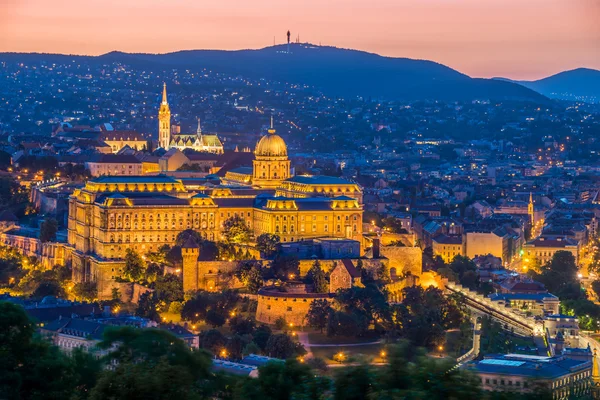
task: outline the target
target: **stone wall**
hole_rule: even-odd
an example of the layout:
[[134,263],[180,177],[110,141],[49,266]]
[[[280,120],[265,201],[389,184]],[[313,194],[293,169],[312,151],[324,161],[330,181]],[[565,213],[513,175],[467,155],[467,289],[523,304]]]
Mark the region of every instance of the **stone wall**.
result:
[[390,273],[399,275],[403,273],[410,272],[412,275],[421,276],[422,272],[422,250],[417,247],[410,247],[382,246],[380,249],[381,256],[388,259],[388,266]]
[[326,294],[321,295],[313,294],[299,294],[296,296],[286,293],[278,293],[266,294],[258,293],[258,303],[256,315],[256,321],[268,324],[274,324],[278,318],[283,317],[287,323],[292,323],[296,326],[305,326],[307,323],[305,318],[313,301],[317,299],[324,299],[331,301],[330,295]]
[[67,259],[67,251],[65,243],[50,242],[42,243],[39,239],[35,238],[7,233],[0,233],[0,243],[14,248],[24,255],[36,257],[44,269],[49,269],[56,265],[64,266]]

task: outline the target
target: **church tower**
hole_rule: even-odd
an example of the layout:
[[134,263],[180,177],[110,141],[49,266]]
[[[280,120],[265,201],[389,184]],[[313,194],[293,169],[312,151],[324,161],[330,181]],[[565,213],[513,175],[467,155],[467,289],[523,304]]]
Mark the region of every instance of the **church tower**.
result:
[[534,209],[534,205],[531,191],[528,205],[528,214],[529,214],[532,227],[534,226],[535,221],[534,216],[535,218]]
[[253,162],[253,173],[252,184],[258,187],[271,188],[277,188],[282,181],[291,177],[291,164],[288,158],[287,151],[287,147],[284,141],[276,132],[273,126],[273,119],[271,116],[271,126],[267,134],[261,138],[256,147],[255,152],[255,159]]
[[159,146],[168,151],[171,137],[171,114],[168,102],[167,100],[166,83],[163,83],[163,89],[162,100],[159,111],[158,115],[159,127]]

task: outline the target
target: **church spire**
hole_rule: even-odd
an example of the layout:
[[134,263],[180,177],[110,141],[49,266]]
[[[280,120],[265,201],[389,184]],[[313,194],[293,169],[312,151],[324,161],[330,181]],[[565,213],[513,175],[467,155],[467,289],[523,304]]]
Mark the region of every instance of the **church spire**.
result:
[[167,83],[163,82],[163,87],[162,100],[162,104],[167,105],[168,105],[167,97],[166,84]]
[[202,134],[200,118],[198,116],[197,120],[198,124],[197,129],[197,136],[200,137],[202,136]]

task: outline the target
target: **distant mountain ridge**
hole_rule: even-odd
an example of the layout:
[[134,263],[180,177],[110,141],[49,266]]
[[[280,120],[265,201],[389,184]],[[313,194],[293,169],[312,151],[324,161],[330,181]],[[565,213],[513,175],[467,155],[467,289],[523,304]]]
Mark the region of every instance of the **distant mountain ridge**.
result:
[[571,100],[577,100],[600,101],[600,70],[585,68],[579,68],[574,70],[564,71],[545,78],[533,81],[518,81],[505,78],[493,78],[496,80],[517,83],[540,93],[551,98],[555,98]]
[[111,52],[100,56],[70,56],[35,54],[0,53],[0,60],[6,59],[21,60],[25,58],[57,60],[63,57],[89,62],[122,62],[147,67],[205,68],[228,74],[314,86],[330,96],[352,97],[356,96],[403,100],[438,100],[445,101],[500,100],[511,99],[548,103],[548,98],[530,89],[516,83],[497,80],[472,78],[444,65],[430,61],[387,57],[362,51],[293,43],[287,53],[287,45],[270,46],[262,49],[229,51],[219,50],[192,50],[161,54]]

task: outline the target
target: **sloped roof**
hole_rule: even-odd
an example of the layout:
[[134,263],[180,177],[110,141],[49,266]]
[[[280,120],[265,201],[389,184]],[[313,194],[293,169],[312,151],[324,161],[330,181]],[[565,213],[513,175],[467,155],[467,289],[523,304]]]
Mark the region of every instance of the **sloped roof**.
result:
[[350,259],[342,259],[342,264],[348,272],[352,278],[358,278],[362,277],[360,272],[354,265]]

